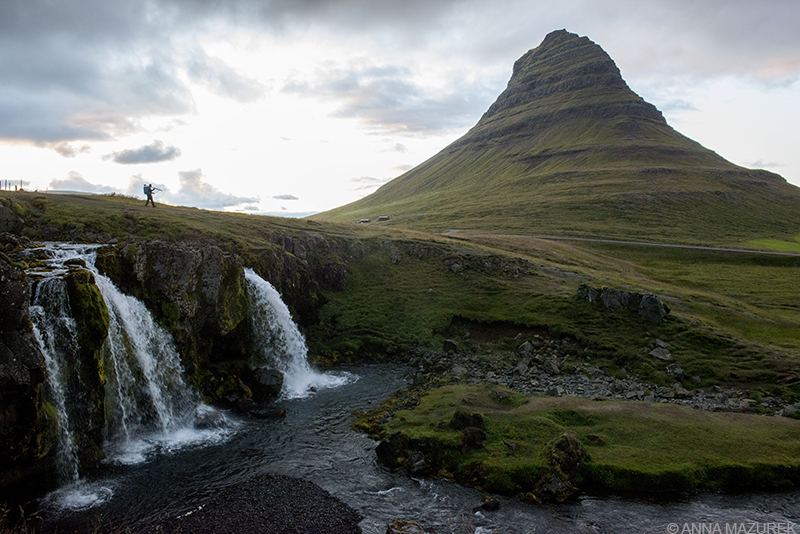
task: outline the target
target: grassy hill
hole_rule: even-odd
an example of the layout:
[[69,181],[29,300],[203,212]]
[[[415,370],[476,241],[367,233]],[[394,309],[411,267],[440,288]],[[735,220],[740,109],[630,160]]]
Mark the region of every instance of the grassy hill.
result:
[[739,244],[761,239],[792,241],[800,229],[800,190],[772,172],[741,168],[672,129],[657,109],[630,90],[609,55],[590,40],[561,30],[548,35],[540,45],[517,60],[508,86],[473,129],[440,153],[357,202],[317,215],[314,219],[343,222],[389,214],[393,226],[439,232],[452,229],[490,231],[498,233],[613,237],[682,243]]

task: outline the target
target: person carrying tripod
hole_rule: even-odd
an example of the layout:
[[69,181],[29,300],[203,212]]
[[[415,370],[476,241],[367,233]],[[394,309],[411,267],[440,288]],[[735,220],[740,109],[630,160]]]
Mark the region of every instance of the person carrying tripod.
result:
[[159,188],[155,188],[150,184],[145,184],[143,188],[144,193],[147,198],[145,205],[146,208],[150,204],[152,204],[152,207],[156,207],[153,198],[153,193],[160,190]]

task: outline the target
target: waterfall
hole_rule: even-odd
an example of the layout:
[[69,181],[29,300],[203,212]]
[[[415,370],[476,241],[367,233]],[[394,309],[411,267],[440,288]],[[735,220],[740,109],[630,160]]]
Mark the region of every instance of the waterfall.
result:
[[79,464],[76,445],[70,425],[66,402],[67,394],[67,380],[65,368],[76,359],[77,336],[75,323],[70,313],[65,281],[60,278],[48,278],[40,281],[36,288],[30,311],[34,335],[44,359],[48,391],[57,418],[56,423],[58,430],[58,455],[59,473],[63,482],[75,482],[79,480]]
[[69,269],[64,262],[79,257],[93,274],[109,312],[109,333],[103,348],[103,359],[106,372],[105,397],[105,453],[115,463],[127,464],[143,462],[152,452],[169,451],[189,445],[219,442],[229,435],[231,428],[224,416],[201,402],[200,396],[185,382],[179,356],[170,334],[156,323],[142,302],[119,291],[109,278],[99,273],[94,265],[96,247],[75,245],[51,244],[46,249],[46,269],[30,269],[30,273],[46,277],[38,283],[31,310],[34,333],[44,356],[50,400],[58,417],[60,472],[66,485],[48,497],[60,507],[76,509],[90,507],[111,498],[112,490],[101,485],[85,483],[79,476],[78,452],[69,422],[67,400],[72,393],[67,390],[67,369],[77,372],[76,357],[78,351],[75,321],[71,318],[64,276]]
[[302,398],[319,389],[338,387],[358,379],[352,373],[320,373],[311,367],[307,359],[307,348],[304,337],[293,320],[290,311],[275,288],[249,268],[244,271],[251,305],[251,319],[259,364],[264,367],[272,367],[282,372],[284,376],[281,397],[288,399]]
[[168,436],[182,429],[193,428],[200,403],[199,395],[185,382],[179,356],[169,333],[154,322],[152,316],[141,301],[120,292],[108,278],[95,272],[95,280],[108,308],[110,322],[109,333],[104,349],[104,359],[107,365],[106,401],[107,405],[107,431],[109,441],[118,445],[128,454],[134,454],[123,461],[135,461],[141,451],[141,440],[152,441],[154,435]]

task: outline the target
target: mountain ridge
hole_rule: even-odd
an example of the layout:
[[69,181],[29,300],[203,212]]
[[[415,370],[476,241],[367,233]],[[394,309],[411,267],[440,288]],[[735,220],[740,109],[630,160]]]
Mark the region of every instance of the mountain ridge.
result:
[[[800,190],[776,174],[737,166],[670,127],[660,111],[629,88],[612,58],[598,45],[587,38],[560,29],[547,35],[540,45],[516,60],[508,85],[473,128],[436,155],[357,202],[314,216],[318,219],[343,221],[389,215],[393,225],[432,231],[452,229],[634,238],[657,238],[672,242],[735,243],[766,237],[789,237],[800,232]],[[675,227],[665,230],[665,220]]]

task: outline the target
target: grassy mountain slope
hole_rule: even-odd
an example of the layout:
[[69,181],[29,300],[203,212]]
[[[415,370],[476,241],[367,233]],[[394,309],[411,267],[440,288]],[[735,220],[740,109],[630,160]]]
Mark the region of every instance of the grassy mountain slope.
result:
[[742,169],[670,128],[659,111],[630,90],[610,56],[591,40],[561,30],[548,35],[542,43],[517,61],[508,86],[473,129],[432,158],[359,201],[315,216],[317,220],[345,221],[389,215],[392,225],[438,232],[450,229],[477,230],[523,234],[587,235],[691,243],[739,243],[762,238],[789,240],[800,230],[800,189],[768,171]]

